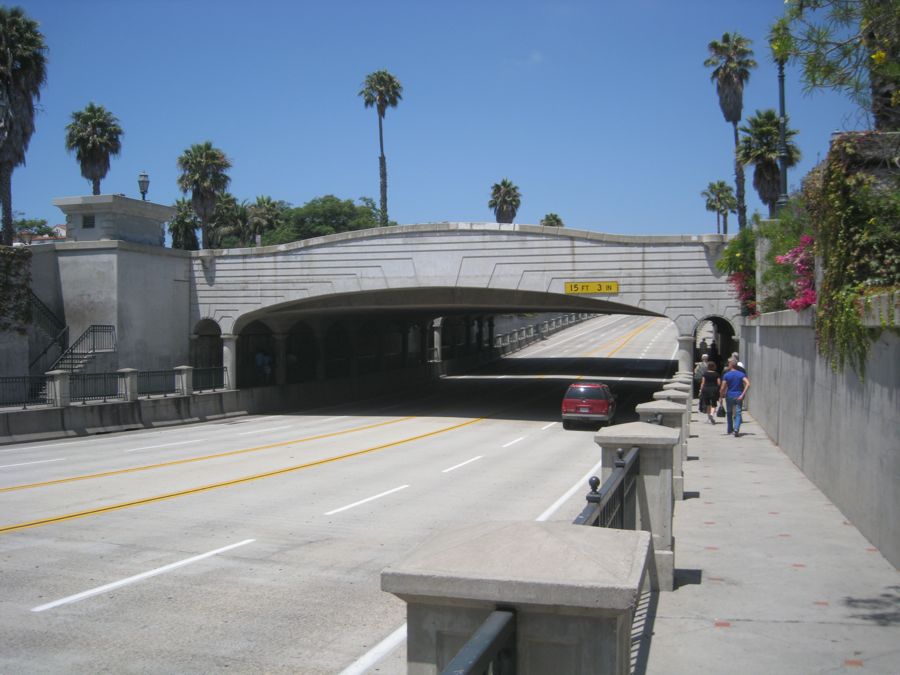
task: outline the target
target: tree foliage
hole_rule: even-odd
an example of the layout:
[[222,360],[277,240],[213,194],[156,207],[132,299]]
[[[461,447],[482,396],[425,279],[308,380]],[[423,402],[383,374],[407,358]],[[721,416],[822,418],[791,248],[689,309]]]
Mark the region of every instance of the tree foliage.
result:
[[521,196],[518,187],[508,179],[504,178],[499,183],[495,183],[491,189],[491,196],[488,205],[494,212],[497,223],[512,223],[521,204]]
[[708,183],[707,189],[701,192],[701,196],[706,200],[706,210],[712,212],[716,213],[717,234],[728,234],[727,219],[729,213],[735,213],[737,208],[737,204],[732,187],[722,180]]
[[279,223],[275,228],[263,234],[262,239],[264,245],[275,245],[337,233],[378,227],[380,223],[380,212],[372,198],[361,198],[358,204],[348,198],[343,200],[333,195],[326,195],[311,200],[301,207],[284,209]]
[[90,102],[83,111],[72,112],[72,121],[67,125],[65,143],[67,151],[75,153],[80,166],[82,176],[92,183],[92,194],[100,195],[100,182],[108,173],[110,166],[110,157],[119,155],[121,148],[121,138],[123,131],[117,118],[102,106]]
[[[779,117],[773,109],[755,111],[755,115],[747,119],[746,125],[740,127],[742,135],[738,151],[738,155],[741,162],[754,165],[753,185],[763,203],[769,207],[769,218],[775,217],[775,208],[780,192],[781,187],[779,157],[780,125]],[[800,160],[800,150],[791,140],[798,132],[788,127],[786,122],[785,136],[786,150],[786,167],[792,167]]]
[[11,179],[14,168],[24,162],[29,143],[34,131],[35,103],[46,80],[46,44],[36,22],[28,17],[20,7],[0,7],[0,201],[2,205],[2,244],[11,245],[13,241],[13,216],[11,192]]
[[808,90],[823,88],[843,92],[862,108],[872,113],[876,130],[900,131],[900,0],[786,0],[785,14],[780,20],[790,34],[789,55],[802,64],[804,82]]
[[186,250],[199,250],[197,231],[200,227],[200,222],[196,215],[190,202],[183,198],[177,200],[175,204],[176,213],[167,226],[172,239],[172,248]]
[[227,172],[232,165],[224,153],[209,141],[199,144],[194,144],[179,157],[177,163],[180,174],[177,179],[179,189],[185,193],[191,192],[191,203],[201,223],[203,249],[210,248],[209,227],[215,212],[219,196],[227,190],[230,180]]
[[380,170],[380,180],[381,204],[380,221],[382,226],[388,226],[387,191],[387,173],[383,137],[383,121],[388,107],[396,107],[402,98],[403,87],[395,76],[386,70],[381,70],[368,74],[358,95],[362,97],[366,108],[375,107],[377,112],[380,154],[379,158]]
[[553,212],[552,212],[545,215],[540,221],[540,225],[544,227],[564,227],[564,223],[559,215]]
[[28,324],[31,322],[30,273],[31,252],[29,247],[14,247],[0,246],[0,331],[13,331],[24,333]]

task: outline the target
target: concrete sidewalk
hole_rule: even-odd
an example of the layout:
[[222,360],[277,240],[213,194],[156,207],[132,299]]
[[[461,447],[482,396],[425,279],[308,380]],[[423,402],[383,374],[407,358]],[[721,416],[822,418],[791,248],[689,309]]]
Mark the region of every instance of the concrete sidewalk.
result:
[[751,674],[812,673],[900,673],[900,574],[770,440],[750,415],[745,415],[741,438],[725,435],[724,419],[714,426],[697,413],[695,399],[688,459],[684,466],[685,501],[676,503],[674,526],[675,539],[676,591],[661,594],[645,609],[652,633],[639,648],[635,673],[675,675],[705,673]]

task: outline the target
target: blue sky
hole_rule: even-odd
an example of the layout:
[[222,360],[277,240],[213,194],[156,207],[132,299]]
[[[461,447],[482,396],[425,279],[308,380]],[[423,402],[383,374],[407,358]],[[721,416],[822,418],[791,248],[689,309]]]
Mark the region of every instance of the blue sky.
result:
[[[241,200],[266,195],[298,205],[325,193],[353,199],[379,194],[377,117],[356,95],[367,73],[388,68],[404,85],[403,102],[386,114],[385,143],[389,177],[389,214],[398,223],[494,220],[487,206],[491,184],[507,177],[519,186],[523,198],[516,222],[536,224],[546,212],[557,212],[571,228],[622,234],[695,234],[715,232],[715,215],[706,211],[700,193],[713,179],[733,182],[732,130],[722,117],[705,60],[708,41],[735,30],[752,39],[759,67],[752,73],[744,95],[744,117],[761,108],[777,108],[777,76],[765,43],[769,25],[783,12],[783,0],[654,0],[547,2],[324,1],[142,0],[28,0],[20,4],[39,23],[49,48],[48,77],[26,163],[13,173],[13,209],[55,224],[65,221],[52,198],[91,193],[73,156],[64,149],[65,124],[91,100],[116,114],[124,130],[123,149],[102,185],[102,191],[138,197],[136,176],[145,169],[152,179],[147,199],[171,205],[178,196],[176,159],[189,145],[211,139],[233,162],[231,192]],[[864,126],[852,103],[835,93],[802,94],[797,67],[788,68],[788,110],[804,160],[790,175],[791,188],[826,153],[831,132]],[[748,211],[765,210],[751,186],[752,167],[747,174]]]

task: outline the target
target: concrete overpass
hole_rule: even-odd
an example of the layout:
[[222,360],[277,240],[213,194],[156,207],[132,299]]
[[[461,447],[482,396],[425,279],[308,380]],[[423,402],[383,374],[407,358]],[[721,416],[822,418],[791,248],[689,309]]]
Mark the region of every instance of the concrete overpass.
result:
[[693,355],[693,336],[700,321],[712,320],[723,337],[736,335],[740,309],[724,277],[714,266],[727,240],[723,235],[627,236],[524,225],[488,223],[436,223],[363,230],[270,247],[186,252],[156,246],[164,207],[119,196],[100,196],[56,200],[66,214],[70,242],[33,247],[33,286],[38,296],[64,319],[74,337],[91,324],[115,325],[119,344],[116,367],[156,369],[187,363],[200,367],[226,365],[240,386],[263,383],[267,360],[276,364],[279,378],[296,381],[358,375],[423,363],[444,349],[454,356],[493,345],[493,315],[533,312],[577,312],[655,315],[669,318],[678,326],[681,368],[689,368]]

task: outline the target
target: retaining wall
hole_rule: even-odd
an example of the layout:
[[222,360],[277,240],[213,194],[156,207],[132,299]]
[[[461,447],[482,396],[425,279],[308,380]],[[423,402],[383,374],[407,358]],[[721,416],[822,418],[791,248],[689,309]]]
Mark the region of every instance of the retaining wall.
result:
[[[751,413],[766,433],[892,563],[900,568],[900,455],[900,333],[895,329],[884,329],[872,346],[864,380],[849,367],[838,374],[817,354],[812,309],[797,313],[790,310],[768,314],[743,324],[741,353],[747,366],[752,395]],[[868,325],[878,328],[889,310],[883,297],[869,314]]]

